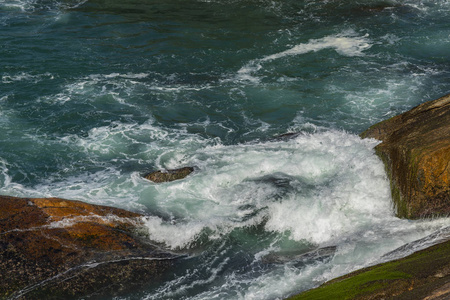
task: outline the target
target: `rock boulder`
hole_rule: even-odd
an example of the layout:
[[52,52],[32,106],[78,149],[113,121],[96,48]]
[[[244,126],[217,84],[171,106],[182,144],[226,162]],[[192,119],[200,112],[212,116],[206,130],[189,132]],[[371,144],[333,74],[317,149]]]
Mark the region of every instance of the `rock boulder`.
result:
[[141,220],[141,215],[112,207],[93,205],[82,202],[55,198],[21,198],[0,196],[0,298],[29,299],[62,299],[112,297],[153,283],[158,280],[173,263],[176,256],[160,250],[141,237],[137,233]]
[[157,171],[146,174],[144,177],[145,178],[156,183],[168,182],[184,178],[190,174],[194,171],[194,167],[184,167],[182,168],[164,171]]
[[390,181],[393,199],[396,206],[398,216],[413,219],[425,217],[450,215],[450,94],[436,100],[423,103],[409,111],[372,126],[360,136],[364,138],[374,138],[382,141],[375,149],[377,154],[384,162]]

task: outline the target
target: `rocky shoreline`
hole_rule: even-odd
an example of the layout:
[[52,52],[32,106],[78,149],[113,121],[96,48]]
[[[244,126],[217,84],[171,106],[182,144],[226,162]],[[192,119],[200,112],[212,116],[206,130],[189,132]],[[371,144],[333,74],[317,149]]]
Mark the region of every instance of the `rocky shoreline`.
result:
[[93,205],[82,202],[56,198],[21,198],[0,196],[0,299],[80,299],[92,299],[117,296],[155,283],[170,269],[179,256],[161,250],[156,246],[151,244],[138,230],[141,225],[141,215],[112,207]]
[[[390,181],[391,191],[397,215],[402,218],[414,219],[432,217],[449,217],[450,213],[450,94],[435,100],[426,102],[400,115],[374,125],[361,134],[361,138],[375,138],[382,142],[374,149],[383,162]],[[290,300],[309,299],[416,299],[439,300],[450,299],[450,236],[439,244],[417,252],[404,258],[359,270],[327,282],[319,287],[289,298]]]
[[[122,295],[132,290],[148,287],[162,279],[165,273],[174,268],[179,255],[167,252],[150,243],[149,239],[138,229],[142,227],[142,215],[115,208],[56,198],[23,198],[0,196],[0,299],[92,299]],[[374,149],[385,164],[398,216],[411,219],[427,217],[446,216],[450,215],[450,94],[439,99],[427,102],[405,113],[373,126],[360,135],[364,138],[375,138],[383,141]],[[450,295],[450,237],[444,242],[413,254],[405,258],[357,271],[331,281],[318,288],[293,297],[293,299],[423,299],[448,299]],[[155,182],[162,182],[181,179],[193,172],[193,166],[180,169],[154,172],[143,176]]]

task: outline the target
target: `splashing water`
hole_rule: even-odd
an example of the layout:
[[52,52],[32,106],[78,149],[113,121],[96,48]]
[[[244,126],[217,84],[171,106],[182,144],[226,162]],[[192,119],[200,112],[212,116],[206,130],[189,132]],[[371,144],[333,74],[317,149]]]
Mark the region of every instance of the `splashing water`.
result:
[[[360,139],[357,134],[371,125],[405,111],[422,102],[448,93],[449,72],[448,1],[332,1],[320,2],[314,1],[178,0],[167,3],[148,1],[53,0],[49,1],[9,0],[0,2],[0,122],[2,126],[0,156],[0,189],[2,194],[27,197],[60,197],[119,207],[143,213],[144,230],[151,241],[171,251],[186,254],[162,283],[122,297],[128,299],[279,299],[318,285],[327,280],[368,265],[404,256],[436,242],[448,234],[450,226],[448,218],[413,221],[396,218],[383,165],[372,149],[379,141]],[[183,180],[160,184],[151,183],[141,176],[148,171],[184,167],[195,166],[195,172]]]

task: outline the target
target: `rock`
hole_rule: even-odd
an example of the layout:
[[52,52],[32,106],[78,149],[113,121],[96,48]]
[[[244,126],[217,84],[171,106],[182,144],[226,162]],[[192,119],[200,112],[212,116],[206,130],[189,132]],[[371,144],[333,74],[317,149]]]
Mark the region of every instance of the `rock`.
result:
[[436,100],[424,103],[407,112],[375,125],[360,135],[364,138],[374,138],[382,141],[375,149],[378,156],[383,160],[390,180],[392,195],[399,217],[415,219],[425,217],[450,215],[450,94]]
[[287,133],[286,133],[273,137],[273,140],[277,140],[278,141],[294,139],[302,134],[301,132],[289,132]]
[[113,297],[137,288],[156,282],[174,262],[175,255],[165,252],[150,244],[137,234],[141,221],[141,215],[112,207],[93,205],[82,202],[55,198],[21,198],[0,196],[0,298],[29,299],[63,299],[107,297]]
[[450,299],[450,241],[448,240],[442,243],[417,252],[404,258],[362,269],[332,280],[319,287],[289,298],[290,300],[323,299],[359,299],[357,300],[370,299],[429,299]]
[[261,261],[264,263],[276,264],[280,264],[291,263],[295,265],[303,265],[315,263],[319,261],[323,262],[330,260],[335,253],[337,248],[336,246],[330,246],[326,247],[319,248],[305,253],[296,254],[298,253],[286,253],[288,254],[280,253],[271,253],[262,257]]
[[145,178],[156,183],[168,182],[184,178],[190,174],[194,171],[194,167],[182,167],[184,168],[170,170],[164,171],[166,172],[161,171],[157,171],[146,174],[144,177]]

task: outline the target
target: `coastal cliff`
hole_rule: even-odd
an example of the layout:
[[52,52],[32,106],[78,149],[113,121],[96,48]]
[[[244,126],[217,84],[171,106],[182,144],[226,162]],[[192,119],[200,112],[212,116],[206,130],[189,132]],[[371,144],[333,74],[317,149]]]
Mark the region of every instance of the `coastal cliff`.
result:
[[55,198],[21,198],[0,196],[0,299],[75,299],[81,297],[92,299],[108,296],[112,297],[141,287],[150,285],[159,279],[172,264],[176,256],[162,251],[140,238],[138,232],[141,215],[112,207],[93,205],[82,202]]

